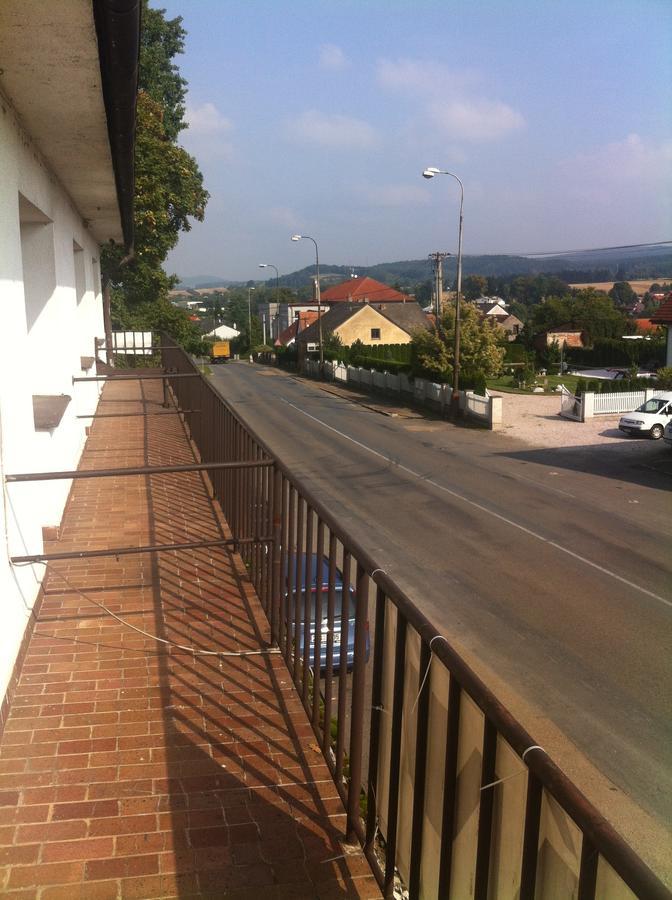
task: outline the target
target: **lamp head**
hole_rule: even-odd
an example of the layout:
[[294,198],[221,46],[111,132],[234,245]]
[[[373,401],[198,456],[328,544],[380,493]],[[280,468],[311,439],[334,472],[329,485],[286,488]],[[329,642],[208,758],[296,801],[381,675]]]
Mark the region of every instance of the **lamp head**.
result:
[[295,234],[291,236],[291,240],[294,241],[298,241],[302,239],[302,235],[299,234]]
[[262,268],[268,267],[268,264],[259,264],[259,267]]
[[422,172],[422,176],[427,179],[432,179],[435,175],[440,174],[440,170],[435,167],[428,167]]

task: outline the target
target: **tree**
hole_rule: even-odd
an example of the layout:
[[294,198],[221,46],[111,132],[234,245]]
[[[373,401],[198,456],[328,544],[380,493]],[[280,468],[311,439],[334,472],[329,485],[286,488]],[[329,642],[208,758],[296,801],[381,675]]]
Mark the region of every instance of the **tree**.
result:
[[469,275],[464,279],[463,288],[463,294],[465,299],[470,300],[475,300],[483,296],[488,286],[488,280],[486,277],[478,275]]
[[608,293],[616,305],[621,306],[627,306],[637,302],[637,295],[631,286],[629,282],[625,281],[616,282]]
[[144,14],[141,41],[139,92],[137,99],[134,218],[135,234],[135,256],[129,263],[121,246],[113,244],[106,246],[101,253],[103,278],[111,285],[113,320],[117,327],[130,322],[143,322],[146,328],[156,330],[170,326],[174,338],[195,346],[199,333],[184,312],[170,313],[166,306],[168,292],[178,279],[166,274],[162,266],[170,249],[175,246],[181,232],[190,230],[192,217],[202,221],[208,197],[197,162],[176,143],[177,133],[186,126],[183,119],[186,84],[171,59],[183,49],[184,32],[178,19],[167,21],[162,10],[151,10],[143,0]]
[[[499,373],[506,351],[501,344],[503,335],[499,327],[482,318],[475,307],[463,301],[460,308],[460,367],[464,378],[472,378],[479,372],[489,377]],[[412,338],[414,370],[418,373],[448,381],[452,378],[454,358],[454,325],[455,303],[447,305],[441,317],[441,328],[430,331],[423,329],[417,331]]]
[[560,326],[571,326],[586,333],[590,343],[599,338],[619,338],[633,327],[625,314],[616,308],[612,299],[605,294],[592,288],[579,289],[560,297],[548,297],[544,303],[533,306],[530,324],[530,331],[535,334]]
[[165,10],[151,8],[146,0],[142,2],[142,30],[140,42],[140,60],[139,87],[150,95],[164,110],[164,125],[166,134],[171,141],[175,141],[180,130],[186,127],[184,119],[187,82],[180,76],[178,67],[173,62],[174,57],[184,52],[184,40],[186,36],[181,17],[170,20],[165,19]]

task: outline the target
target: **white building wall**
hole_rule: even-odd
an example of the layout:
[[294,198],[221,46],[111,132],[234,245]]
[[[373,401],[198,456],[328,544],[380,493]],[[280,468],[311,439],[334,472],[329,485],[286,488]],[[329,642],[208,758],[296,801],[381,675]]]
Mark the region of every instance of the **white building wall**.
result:
[[[56,177],[49,171],[7,101],[0,95],[0,328],[0,466],[2,476],[8,473],[76,468],[85,438],[86,420],[76,418],[78,413],[93,412],[98,394],[97,385],[72,385],[72,377],[82,375],[80,356],[94,356],[94,337],[103,335],[99,248]],[[3,493],[0,558],[0,631],[2,638],[0,657],[0,701],[4,695],[44,571],[43,565],[16,569],[9,564],[9,556],[42,552],[42,527],[59,525],[71,483],[56,481],[6,485]],[[66,394],[73,397],[57,429],[39,432],[35,430],[32,398],[34,394]]]

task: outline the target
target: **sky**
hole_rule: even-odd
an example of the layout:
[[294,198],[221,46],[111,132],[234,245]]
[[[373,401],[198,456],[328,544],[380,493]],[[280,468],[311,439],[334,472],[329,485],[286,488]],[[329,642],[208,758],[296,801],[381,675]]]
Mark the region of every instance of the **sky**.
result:
[[196,222],[168,257],[166,268],[184,277],[203,273],[234,280],[263,279],[274,270],[257,268],[260,262],[275,264],[281,275],[314,263],[316,250],[310,241],[290,242],[292,233],[311,235],[318,243],[321,264],[364,266],[457,250],[460,187],[450,175],[423,180],[421,171],[431,165],[459,176],[464,186],[464,253],[525,253],[663,241],[672,237],[672,1],[663,0],[274,0],[150,0],[170,18],[181,16],[187,33],[185,54],[176,59],[189,85],[186,129],[179,140],[198,160],[210,195],[204,223]]

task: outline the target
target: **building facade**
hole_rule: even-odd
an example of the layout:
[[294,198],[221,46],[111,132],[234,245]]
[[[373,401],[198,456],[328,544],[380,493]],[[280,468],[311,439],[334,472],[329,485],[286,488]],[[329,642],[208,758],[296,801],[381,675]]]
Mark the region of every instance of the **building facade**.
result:
[[[104,336],[100,244],[109,240],[124,242],[130,251],[132,240],[132,160],[135,100],[119,118],[120,97],[137,91],[139,4],[130,2],[121,11],[111,3],[71,0],[66,4],[37,4],[6,0],[0,6],[0,215],[0,466],[3,488],[2,547],[0,554],[0,630],[3,636],[0,654],[0,696],[4,710],[10,694],[12,674],[39,595],[44,566],[14,567],[9,558],[42,552],[44,531],[59,525],[71,483],[65,480],[7,484],[7,474],[75,469],[84,444],[89,413],[94,411],[98,395],[97,382],[73,383],[73,378],[94,373],[95,339]],[[127,62],[125,73],[116,72],[115,63]]]

